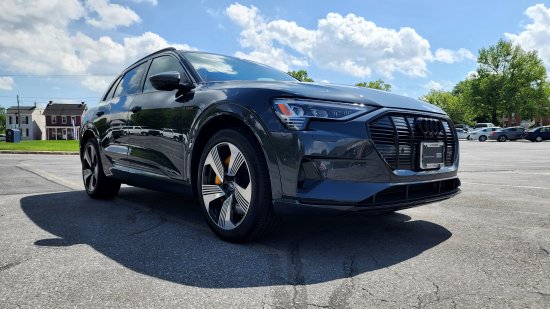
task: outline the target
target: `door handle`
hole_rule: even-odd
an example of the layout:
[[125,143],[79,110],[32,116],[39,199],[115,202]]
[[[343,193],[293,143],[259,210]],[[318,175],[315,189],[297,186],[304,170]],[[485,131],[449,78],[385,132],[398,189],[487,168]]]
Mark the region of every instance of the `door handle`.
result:
[[136,113],[142,110],[141,106],[135,106],[133,107],[132,107],[130,111],[133,113]]

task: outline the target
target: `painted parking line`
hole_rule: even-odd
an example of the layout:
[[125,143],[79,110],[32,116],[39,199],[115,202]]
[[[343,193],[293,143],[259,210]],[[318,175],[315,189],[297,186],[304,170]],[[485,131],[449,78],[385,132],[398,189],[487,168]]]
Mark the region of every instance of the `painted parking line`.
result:
[[550,190],[550,188],[548,187],[527,186],[510,185],[502,184],[487,183],[467,182],[461,181],[461,184],[483,185],[487,186],[491,186],[496,187],[494,186],[503,187],[519,188],[526,189],[535,189],[546,190]]

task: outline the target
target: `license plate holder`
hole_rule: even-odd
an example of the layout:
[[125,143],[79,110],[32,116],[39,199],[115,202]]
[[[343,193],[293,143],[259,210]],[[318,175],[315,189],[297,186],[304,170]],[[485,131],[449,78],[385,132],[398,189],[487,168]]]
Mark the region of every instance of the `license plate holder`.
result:
[[424,141],[420,143],[420,169],[436,169],[441,168],[444,164],[444,149],[445,147],[444,142],[440,141],[435,142],[431,141],[430,142]]

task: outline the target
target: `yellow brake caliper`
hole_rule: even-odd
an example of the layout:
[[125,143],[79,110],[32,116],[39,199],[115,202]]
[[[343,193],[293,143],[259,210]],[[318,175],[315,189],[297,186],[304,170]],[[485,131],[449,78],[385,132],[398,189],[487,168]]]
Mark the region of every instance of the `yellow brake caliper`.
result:
[[[223,161],[224,165],[228,167],[229,165],[231,155],[230,157],[230,155]],[[215,182],[216,185],[220,185],[222,182],[220,178],[216,175]]]

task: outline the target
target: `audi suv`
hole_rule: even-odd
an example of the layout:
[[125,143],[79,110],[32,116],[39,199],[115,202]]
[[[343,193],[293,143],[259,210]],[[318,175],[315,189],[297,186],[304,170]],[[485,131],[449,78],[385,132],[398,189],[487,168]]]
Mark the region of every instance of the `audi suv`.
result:
[[[458,139],[451,120],[440,108],[414,99],[376,90],[349,86],[299,82],[285,73],[264,65],[228,56],[194,51],[182,51],[166,48],[139,60],[123,71],[109,86],[97,107],[90,108],[83,117],[80,142],[83,181],[87,194],[93,198],[112,198],[118,193],[121,183],[164,191],[193,193],[197,198],[209,227],[220,237],[229,241],[244,241],[259,237],[274,227],[281,216],[302,213],[333,212],[389,212],[446,199],[459,192],[460,181],[457,176],[459,162]],[[183,137],[171,140],[160,134],[114,134],[123,128],[129,131],[137,127],[148,128],[148,133],[170,128]]]

